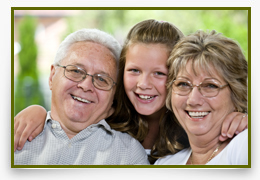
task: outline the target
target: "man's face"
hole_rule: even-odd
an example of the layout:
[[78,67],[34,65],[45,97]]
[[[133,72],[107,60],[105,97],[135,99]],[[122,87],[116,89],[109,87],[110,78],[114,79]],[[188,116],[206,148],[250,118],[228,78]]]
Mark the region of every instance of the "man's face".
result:
[[[95,88],[92,82],[92,76],[87,76],[82,82],[74,82],[68,79],[64,75],[64,68],[55,66],[52,66],[49,82],[50,88],[52,91],[52,96],[51,115],[53,119],[59,121],[67,134],[76,134],[90,125],[97,123],[101,120],[109,116],[111,112],[111,106],[113,101],[115,90],[115,86],[110,90],[106,91]],[[99,44],[91,42],[77,42],[70,47],[67,57],[59,64],[63,66],[71,65],[75,65],[85,70],[87,73],[92,75],[97,74],[105,74],[111,77],[115,82],[116,78],[116,62],[111,52],[105,47]]]

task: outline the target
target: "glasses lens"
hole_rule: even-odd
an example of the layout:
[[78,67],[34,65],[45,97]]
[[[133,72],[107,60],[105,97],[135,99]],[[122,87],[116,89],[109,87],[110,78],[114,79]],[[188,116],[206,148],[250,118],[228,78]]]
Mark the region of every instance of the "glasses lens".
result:
[[200,85],[201,89],[201,92],[204,96],[209,97],[213,97],[217,95],[220,89],[220,82],[216,81],[218,80],[212,79],[207,80],[203,81],[204,82]]
[[65,71],[65,76],[69,79],[73,81],[81,81],[85,75],[86,74],[84,70],[83,70],[78,67],[72,65],[68,65],[68,67],[67,65],[65,69],[64,73]]
[[99,74],[95,74],[93,77],[94,82],[93,82],[95,86],[96,87],[100,89],[107,90],[109,90],[113,85],[113,80],[109,77],[105,75]]
[[173,90],[176,94],[183,95],[187,95],[190,91],[192,87],[191,83],[188,81],[184,79],[176,79],[173,83]]

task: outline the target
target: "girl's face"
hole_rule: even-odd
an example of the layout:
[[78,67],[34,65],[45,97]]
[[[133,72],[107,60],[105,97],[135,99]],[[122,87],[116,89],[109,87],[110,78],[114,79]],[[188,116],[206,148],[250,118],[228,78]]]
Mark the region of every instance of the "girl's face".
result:
[[168,70],[166,66],[166,62],[169,56],[169,52],[166,46],[162,44],[148,44],[138,43],[130,46],[126,54],[126,60],[124,72],[124,85],[126,94],[138,113],[142,115],[148,115],[146,116],[154,115],[165,106],[166,94],[166,85]]

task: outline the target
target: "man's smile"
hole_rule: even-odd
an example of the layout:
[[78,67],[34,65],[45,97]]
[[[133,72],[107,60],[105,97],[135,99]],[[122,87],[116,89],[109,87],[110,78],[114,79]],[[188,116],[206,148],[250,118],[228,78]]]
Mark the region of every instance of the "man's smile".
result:
[[92,102],[90,101],[85,99],[72,95],[70,96],[75,100],[85,103],[89,103],[88,104]]

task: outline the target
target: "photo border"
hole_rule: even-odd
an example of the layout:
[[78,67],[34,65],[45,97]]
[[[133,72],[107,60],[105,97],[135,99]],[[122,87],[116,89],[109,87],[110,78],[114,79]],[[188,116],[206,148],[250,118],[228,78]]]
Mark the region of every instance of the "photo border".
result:
[[[11,7],[11,168],[181,168],[185,169],[190,168],[201,168],[205,169],[216,168],[251,168],[251,7]],[[247,10],[248,12],[248,73],[248,165],[14,165],[14,152],[13,154],[14,146],[14,11],[16,10]]]

